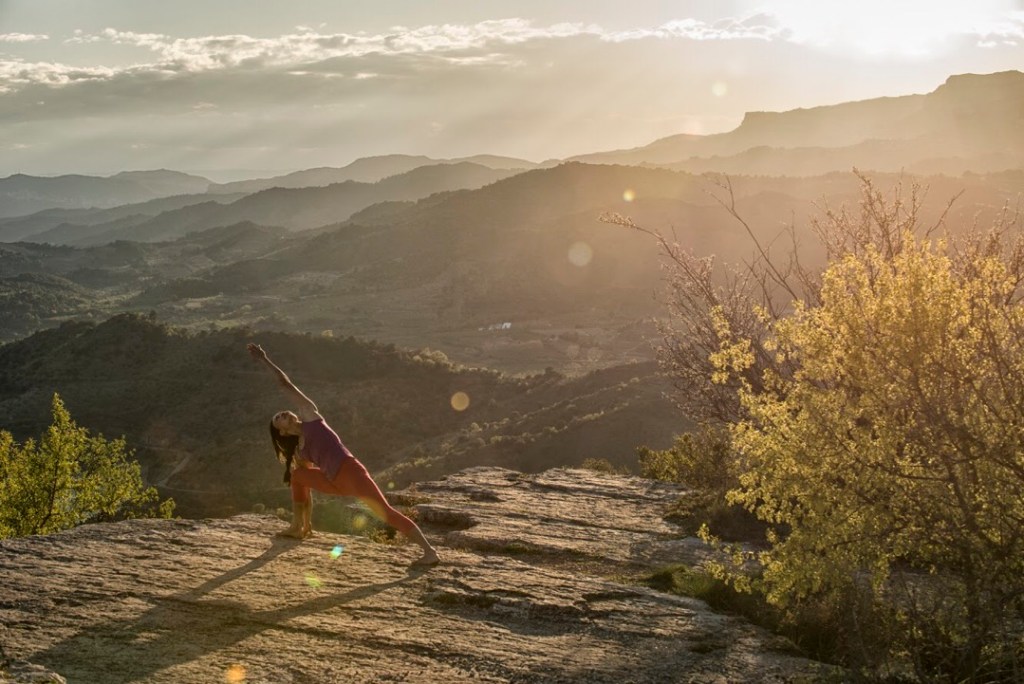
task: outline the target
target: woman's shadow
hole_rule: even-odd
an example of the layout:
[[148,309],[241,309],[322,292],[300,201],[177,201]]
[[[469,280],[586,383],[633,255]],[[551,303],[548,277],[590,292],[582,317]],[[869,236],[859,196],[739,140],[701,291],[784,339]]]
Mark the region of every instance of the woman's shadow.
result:
[[244,564],[183,593],[157,597],[138,597],[155,604],[147,612],[129,620],[115,620],[86,628],[77,634],[33,655],[32,660],[64,675],[71,681],[102,682],[106,684],[122,684],[142,680],[159,671],[223,649],[269,629],[282,628],[286,622],[300,616],[324,611],[383,592],[407,582],[419,573],[411,571],[399,579],[360,587],[334,595],[318,595],[295,605],[269,610],[255,610],[247,604],[235,601],[202,598],[216,589],[262,567],[295,545],[297,540],[274,538],[271,546],[259,556]]

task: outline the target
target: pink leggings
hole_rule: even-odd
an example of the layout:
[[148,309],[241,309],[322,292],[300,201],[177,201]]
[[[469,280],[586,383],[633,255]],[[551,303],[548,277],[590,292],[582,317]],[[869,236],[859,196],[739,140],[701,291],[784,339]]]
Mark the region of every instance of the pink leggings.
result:
[[365,503],[373,514],[383,520],[406,536],[416,527],[413,521],[392,507],[386,499],[363,465],[356,458],[345,458],[334,479],[329,479],[323,471],[318,468],[297,468],[291,472],[291,483],[292,501],[299,503],[311,503],[311,489],[341,496],[353,496]]

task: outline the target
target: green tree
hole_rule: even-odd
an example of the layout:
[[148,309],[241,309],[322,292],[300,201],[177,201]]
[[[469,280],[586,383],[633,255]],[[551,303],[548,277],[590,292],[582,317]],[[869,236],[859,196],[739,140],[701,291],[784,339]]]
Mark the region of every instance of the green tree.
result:
[[[1012,623],[1024,613],[1024,308],[1020,303],[1020,273],[1000,255],[976,250],[956,254],[943,242],[920,241],[907,234],[898,253],[887,255],[873,245],[830,266],[823,275],[820,305],[798,306],[794,315],[773,325],[775,354],[793,362],[798,370],[789,377],[768,371],[763,390],[741,387],[740,398],[749,415],[733,427],[734,445],[746,460],[740,486],[730,497],[765,520],[792,528],[761,556],[765,571],[760,583],[770,600],[781,606],[823,594],[842,596],[860,588],[893,601],[887,610],[922,679],[954,675],[958,681],[992,677],[1001,663],[1012,663],[1021,636]],[[723,359],[752,361],[747,346],[723,353]]]
[[[1024,681],[1024,303],[1024,246],[1019,217],[1004,212],[990,232],[960,227],[935,240],[947,214],[927,230],[919,221],[920,195],[916,186],[907,202],[898,186],[890,201],[863,176],[860,212],[826,210],[824,219],[813,223],[825,261],[821,270],[805,269],[793,253],[780,268],[755,239],[756,257],[743,271],[716,280],[709,260],[699,260],[659,235],[618,216],[607,220],[656,236],[669,263],[672,324],[664,328],[663,365],[686,395],[680,403],[690,418],[706,418],[728,427],[739,484],[727,496],[768,524],[768,549],[755,555],[761,571],[722,569],[736,588],[758,592],[795,619],[818,610],[842,622],[838,658],[876,673],[889,666],[910,667],[920,681]],[[723,206],[735,214],[730,186]]]
[[17,444],[10,433],[0,430],[0,538],[51,533],[85,523],[109,521],[141,517],[171,517],[174,507],[173,499],[160,501],[156,489],[143,484],[139,465],[123,439],[107,440],[100,436],[92,436],[72,420],[59,396],[55,394],[52,401],[52,423],[39,439]]

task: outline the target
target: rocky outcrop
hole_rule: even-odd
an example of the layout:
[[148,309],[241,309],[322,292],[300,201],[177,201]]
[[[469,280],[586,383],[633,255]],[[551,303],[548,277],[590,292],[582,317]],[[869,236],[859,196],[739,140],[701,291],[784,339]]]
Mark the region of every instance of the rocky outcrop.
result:
[[439,542],[445,563],[429,570],[409,570],[415,548],[320,532],[302,543],[273,537],[282,524],[273,516],[252,514],[212,520],[140,520],[85,526],[60,534],[0,541],[0,621],[7,627],[0,635],[7,655],[58,673],[72,683],[201,682],[745,682],[815,681],[827,668],[801,657],[784,641],[739,619],[714,613],[701,601],[669,595],[614,579],[651,563],[695,561],[695,544],[683,541],[661,517],[663,506],[682,491],[646,480],[561,469],[530,476],[495,468],[476,468],[395,496],[414,506],[429,537]]

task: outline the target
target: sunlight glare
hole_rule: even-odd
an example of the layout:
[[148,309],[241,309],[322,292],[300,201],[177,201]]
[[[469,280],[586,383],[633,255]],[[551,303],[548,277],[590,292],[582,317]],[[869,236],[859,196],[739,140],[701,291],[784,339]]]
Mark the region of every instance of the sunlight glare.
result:
[[725,82],[721,81],[717,81],[711,86],[711,91],[714,96],[720,98],[725,96],[728,92],[728,86]]
[[338,559],[344,551],[344,547],[341,545],[337,545],[331,550],[330,555],[332,559]]
[[633,189],[629,188],[624,191],[623,196],[623,200],[627,202],[632,202],[636,197],[636,193]]
[[980,31],[990,30],[1014,10],[1013,0],[977,0],[968,4],[957,0],[907,0],[897,3],[886,0],[862,0],[857,3],[817,3],[804,0],[781,0],[776,2],[760,4],[763,11],[775,15],[794,41],[871,57],[891,56],[916,57],[933,56],[956,48],[955,38]]
[[585,267],[591,262],[593,255],[593,249],[585,242],[580,241],[573,244],[569,249],[568,254],[568,258],[571,263],[578,267]]
[[246,671],[244,667],[237,664],[233,664],[226,669],[225,676],[225,681],[229,684],[240,684],[246,681]]
[[460,412],[466,410],[470,403],[469,396],[464,392],[459,391],[452,395],[450,402],[453,409]]
[[305,580],[307,584],[312,588],[316,589],[322,587],[322,582],[315,574],[311,572],[307,572],[305,575]]

